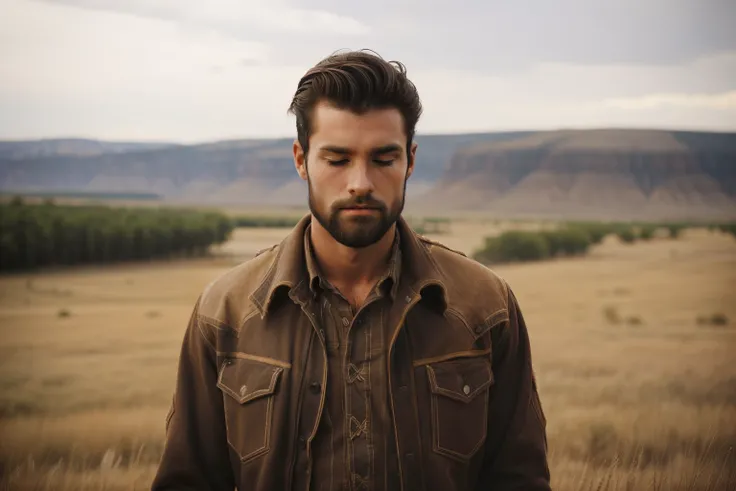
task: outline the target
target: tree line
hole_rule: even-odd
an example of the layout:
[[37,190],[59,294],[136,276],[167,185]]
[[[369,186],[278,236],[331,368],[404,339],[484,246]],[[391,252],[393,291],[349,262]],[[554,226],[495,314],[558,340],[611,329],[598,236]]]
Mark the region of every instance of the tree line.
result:
[[224,243],[229,237],[235,225],[228,217],[217,212],[158,208],[115,208],[103,206],[66,206],[47,201],[41,204],[26,204],[18,197],[9,202],[0,204],[0,271],[17,271],[49,266],[116,262],[157,258],[190,257],[204,254],[211,245]]

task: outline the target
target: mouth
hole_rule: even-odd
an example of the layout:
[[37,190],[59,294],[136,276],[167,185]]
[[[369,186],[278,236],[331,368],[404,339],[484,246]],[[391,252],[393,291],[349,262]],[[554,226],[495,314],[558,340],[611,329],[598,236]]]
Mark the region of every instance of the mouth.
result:
[[379,209],[374,207],[347,207],[340,210],[349,214],[369,214],[374,213],[379,211]]

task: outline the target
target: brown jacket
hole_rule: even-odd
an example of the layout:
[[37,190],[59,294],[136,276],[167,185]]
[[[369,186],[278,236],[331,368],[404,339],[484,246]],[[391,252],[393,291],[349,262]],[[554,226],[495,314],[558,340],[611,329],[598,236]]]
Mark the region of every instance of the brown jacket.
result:
[[[537,393],[526,326],[515,297],[506,282],[479,263],[415,234],[402,218],[399,222],[402,263],[396,299],[385,317],[391,334],[386,365],[389,383],[387,389],[394,429],[399,480],[402,491],[550,490],[545,418]],[[180,490],[301,491],[309,488],[312,459],[310,448],[324,411],[327,360],[324,336],[310,307],[303,239],[310,218],[306,216],[283,242],[236,267],[207,286],[196,302],[184,337],[173,404],[166,423],[167,435],[162,460],[152,486],[152,490]]]

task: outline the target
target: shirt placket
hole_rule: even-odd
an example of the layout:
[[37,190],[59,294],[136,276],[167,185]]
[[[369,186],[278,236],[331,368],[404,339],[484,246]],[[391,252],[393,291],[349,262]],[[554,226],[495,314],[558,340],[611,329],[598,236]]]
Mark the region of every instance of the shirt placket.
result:
[[360,491],[371,489],[370,480],[372,467],[371,442],[372,428],[370,414],[371,395],[370,390],[370,338],[372,333],[369,325],[364,325],[369,312],[365,309],[358,313],[358,317],[352,317],[352,312],[344,308],[341,321],[347,333],[344,368],[346,412],[345,417],[348,450],[350,466],[349,475],[353,490]]

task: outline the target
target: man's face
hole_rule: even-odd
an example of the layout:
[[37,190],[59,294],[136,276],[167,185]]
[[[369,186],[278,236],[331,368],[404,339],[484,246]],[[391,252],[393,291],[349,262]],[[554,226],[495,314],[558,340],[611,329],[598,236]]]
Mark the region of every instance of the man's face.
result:
[[294,145],[295,163],[300,176],[308,181],[310,212],[335,240],[348,247],[359,248],[368,246],[380,240],[397,220],[403,210],[406,182],[412,171],[416,146],[412,144],[411,155],[407,155],[405,133],[401,113],[396,109],[373,110],[359,115],[323,102],[316,105],[312,114],[312,132],[306,159],[297,141]]

